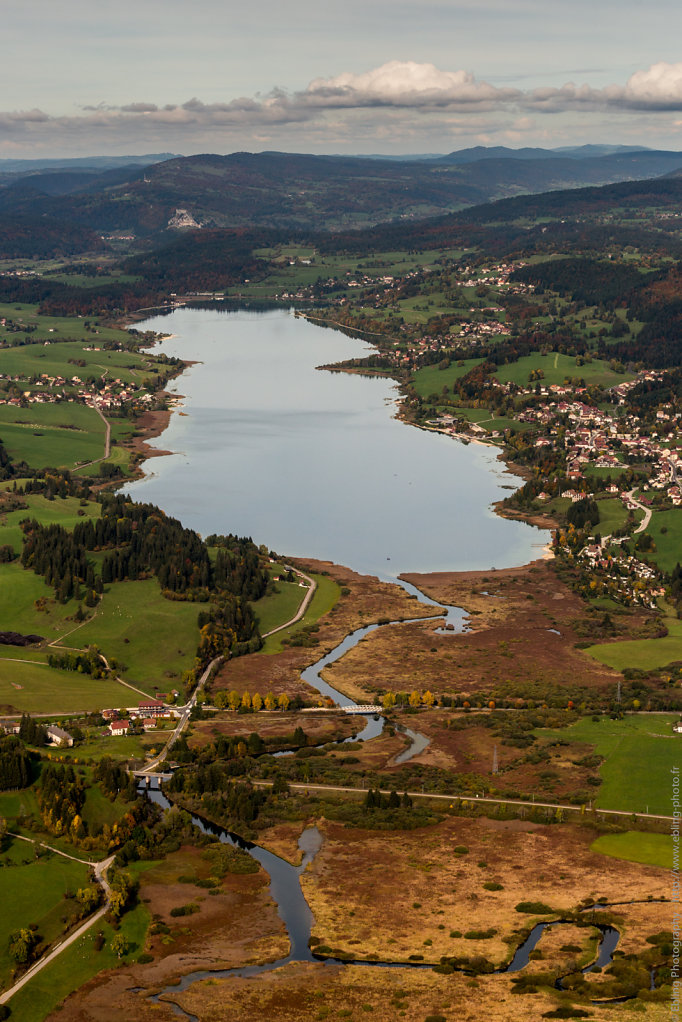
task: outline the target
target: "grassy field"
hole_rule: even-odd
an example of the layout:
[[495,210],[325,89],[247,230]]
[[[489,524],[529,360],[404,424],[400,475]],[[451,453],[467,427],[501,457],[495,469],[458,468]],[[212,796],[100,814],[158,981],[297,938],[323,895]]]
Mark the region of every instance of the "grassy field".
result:
[[585,743],[593,747],[596,753],[605,758],[599,770],[603,785],[597,790],[594,805],[599,808],[672,815],[670,778],[672,766],[679,766],[682,752],[682,739],[672,733],[672,723],[677,719],[677,715],[630,714],[621,720],[613,720],[605,716],[595,720],[584,718],[569,728],[555,731],[541,730],[535,732],[540,736]]
[[[25,569],[16,561],[0,565],[0,620],[3,630],[17,631],[26,634],[39,634],[50,641],[74,627],[77,622],[67,620],[74,612],[76,608],[73,602],[62,604],[54,599],[54,590],[46,585],[41,577],[30,570]],[[37,610],[35,605],[37,600],[45,600],[45,609],[41,611]],[[15,646],[15,655],[22,657],[24,652]],[[0,538],[4,534],[0,528]]]
[[[33,404],[25,408],[4,405],[0,407],[0,438],[14,461],[24,461],[32,467],[53,467],[70,469],[81,463],[102,457],[104,452],[105,426],[95,409],[76,403],[64,402],[59,404]],[[0,357],[0,365],[5,365]]]
[[[628,512],[621,500],[617,498],[607,498],[597,501],[599,511],[600,519],[599,523],[592,528],[592,533],[598,533],[602,536],[611,535],[614,531],[623,527],[628,517]],[[643,513],[639,511],[639,518],[643,517]]]
[[50,669],[44,662],[27,662],[20,660],[24,650],[14,648],[15,659],[0,657],[0,706],[7,708],[4,712],[52,713],[56,714],[80,711],[90,711],[123,705],[131,705],[141,697],[113,680],[95,679],[76,672]]
[[[168,731],[161,729],[141,735],[112,736],[104,733],[104,728],[91,729],[83,743],[70,749],[60,750],[60,755],[65,759],[83,760],[88,759],[98,760],[107,755],[115,760],[144,759],[153,748],[160,749],[168,736]],[[135,693],[123,687],[119,687],[124,703],[115,705],[135,705],[138,700]]]
[[[64,893],[87,885],[88,866],[51,853],[35,861],[33,845],[18,839],[9,839],[9,851],[0,855],[0,859],[14,864],[0,870],[0,902],[2,909],[0,916],[0,987],[5,988],[9,985],[13,964],[8,952],[9,934],[15,930],[36,923],[41,937],[46,942],[54,942],[64,930],[62,917],[73,918],[75,903],[64,901]],[[22,857],[21,861],[30,860],[29,864],[16,864],[18,856]]]
[[464,359],[460,365],[454,361],[447,369],[441,370],[437,365],[425,367],[416,371],[412,377],[412,382],[418,394],[424,398],[432,394],[441,394],[443,386],[451,388],[454,381],[459,379],[476,366],[483,363],[484,358]]
[[[79,648],[96,643],[108,657],[115,657],[119,663],[121,676],[146,691],[152,691],[156,683],[164,692],[173,683],[179,681],[182,672],[192,667],[199,638],[197,618],[201,606],[194,603],[165,600],[155,579],[113,583],[107,587],[95,617],[76,632]],[[73,635],[69,640],[69,645],[76,640]]]
[[530,371],[540,369],[545,373],[541,383],[546,386],[563,383],[565,379],[581,378],[585,380],[586,385],[595,384],[608,387],[634,378],[632,374],[618,373],[611,370],[606,362],[596,359],[579,367],[574,357],[554,352],[550,352],[544,356],[538,353],[520,358],[517,362],[500,367],[495,375],[502,383],[513,382],[521,386],[528,386]]
[[0,513],[0,545],[11,545],[17,554],[21,553],[23,534],[19,523],[26,518],[35,518],[45,525],[56,523],[69,530],[84,517],[98,518],[101,513],[101,507],[97,502],[89,501],[82,504],[77,498],[71,497],[62,498],[56,497],[51,501],[45,497],[37,494],[28,494],[21,498],[28,508]]
[[591,850],[623,860],[672,869],[673,861],[673,847],[672,836],[667,834],[651,834],[634,831],[624,833],[605,835],[597,839],[591,846]]
[[311,576],[317,581],[317,588],[307,612],[299,622],[279,632],[265,640],[263,652],[269,654],[280,652],[283,648],[282,639],[288,637],[307,625],[314,624],[324,615],[328,613],[338,600],[340,596],[340,587],[331,579],[325,576],[316,574]]
[[291,619],[296,613],[305,597],[307,590],[300,587],[297,583],[279,582],[275,584],[279,592],[268,594],[253,604],[253,608],[257,617],[260,631],[264,634]]
[[656,550],[647,553],[647,558],[653,559],[664,572],[672,572],[678,562],[682,561],[682,508],[674,508],[670,510],[653,513],[647,532],[652,536],[656,546]]
[[[31,342],[52,342],[59,338],[85,342],[89,345],[100,346],[106,341],[122,342],[129,339],[127,331],[116,328],[97,326],[94,319],[89,321],[94,327],[93,331],[86,328],[87,321],[78,317],[71,317],[67,320],[61,317],[52,317],[39,314],[37,305],[16,303],[0,303],[0,319],[7,320],[7,327],[0,326],[0,340],[11,344],[22,335],[22,331],[25,327],[34,328],[28,335]],[[9,329],[10,322],[19,327],[18,331],[14,332]],[[76,366],[71,374],[75,373],[79,375]]]
[[[96,925],[81,938],[68,948],[15,995],[9,1002],[13,1017],[22,1022],[42,1022],[70,994],[102,970],[118,967],[122,963],[134,961],[141,953],[151,917],[145,905],[138,905],[122,917],[119,931],[127,937],[130,943],[130,951],[120,962],[109,947],[115,932],[109,924]],[[98,930],[103,933],[106,943],[102,950],[98,952],[93,943]]]
[[586,651],[602,663],[620,671],[629,668],[641,670],[653,670],[664,667],[671,663],[682,660],[682,622],[672,617],[666,617],[665,622],[669,634],[663,638],[635,640],[593,645]]

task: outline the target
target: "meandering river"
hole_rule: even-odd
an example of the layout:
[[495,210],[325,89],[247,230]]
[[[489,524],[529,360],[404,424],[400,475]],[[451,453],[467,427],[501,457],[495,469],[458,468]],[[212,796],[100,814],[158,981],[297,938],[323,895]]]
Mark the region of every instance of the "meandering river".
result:
[[401,572],[481,569],[522,564],[539,556],[549,534],[522,523],[498,517],[491,508],[519,479],[505,472],[494,448],[462,444],[447,437],[414,428],[396,419],[397,390],[393,380],[317,370],[316,366],[366,354],[374,350],[364,342],[312,324],[285,309],[220,311],[185,308],[146,321],[141,327],[173,334],[153,350],[197,362],[168,386],[171,393],[184,395],[182,406],[152,445],[175,453],[145,463],[145,478],[127,487],[134,499],[153,502],[202,534],[231,532],[249,536],[282,554],[324,558],[391,581]]

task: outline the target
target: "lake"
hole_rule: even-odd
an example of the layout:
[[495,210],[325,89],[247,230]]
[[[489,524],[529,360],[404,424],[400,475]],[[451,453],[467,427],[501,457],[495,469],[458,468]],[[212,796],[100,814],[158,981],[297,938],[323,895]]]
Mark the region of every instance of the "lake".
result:
[[316,370],[315,366],[371,353],[372,346],[340,332],[315,326],[285,309],[221,311],[185,308],[147,320],[140,327],[174,334],[153,350],[198,362],[168,386],[171,393],[185,395],[167,430],[151,444],[175,453],[145,462],[145,478],[126,487],[135,500],[152,502],[204,535],[229,532],[249,536],[281,554],[327,559],[388,580],[403,572],[500,568],[526,563],[540,555],[549,532],[496,516],[491,508],[519,478],[505,473],[496,451],[408,426],[395,418],[397,389],[390,379]]

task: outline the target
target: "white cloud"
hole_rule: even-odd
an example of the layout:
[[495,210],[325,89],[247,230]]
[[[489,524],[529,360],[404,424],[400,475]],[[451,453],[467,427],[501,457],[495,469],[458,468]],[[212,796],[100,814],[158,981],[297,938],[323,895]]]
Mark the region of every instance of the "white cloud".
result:
[[[315,79],[305,88],[293,94],[277,88],[267,94],[207,103],[196,97],[182,103],[159,104],[138,100],[118,106],[105,103],[81,108],[77,114],[54,116],[37,109],[0,113],[0,143],[9,148],[13,140],[22,135],[35,146],[59,145],[62,139],[92,138],[92,142],[144,146],[153,139],[164,146],[188,149],[197,145],[218,150],[284,140],[286,149],[298,147],[307,139],[314,139],[318,151],[324,151],[324,140],[345,139],[352,152],[353,139],[371,138],[392,139],[397,144],[428,135],[456,145],[458,140],[493,133],[499,140],[530,137],[533,133],[546,144],[551,141],[545,125],[558,125],[563,114],[577,111],[584,120],[584,135],[591,125],[603,124],[610,133],[613,111],[631,115],[656,112],[665,130],[672,131],[678,126],[666,123],[664,114],[682,110],[682,63],[659,62],[632,74],[625,83],[599,87],[569,82],[558,88],[549,86],[527,90],[497,87],[462,69],[447,72],[430,63],[391,61],[361,74],[346,72],[332,77]],[[537,129],[531,115],[543,114],[543,127]],[[588,123],[585,114],[594,115]]]
[[339,107],[387,106],[421,108],[491,105],[497,102],[507,102],[521,95],[518,90],[497,88],[485,82],[478,82],[470,72],[465,70],[443,71],[432,64],[392,61],[363,74],[344,73],[333,78],[313,80],[305,91],[296,95],[299,101]]

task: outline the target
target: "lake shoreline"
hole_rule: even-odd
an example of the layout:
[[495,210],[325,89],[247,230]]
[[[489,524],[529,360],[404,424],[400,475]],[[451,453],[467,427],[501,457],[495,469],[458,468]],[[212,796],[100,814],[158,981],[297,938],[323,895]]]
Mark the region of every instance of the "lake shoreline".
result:
[[[430,478],[441,479],[433,492],[433,500],[437,502],[439,519],[432,536],[415,544],[413,539],[404,559],[396,555],[402,550],[402,535],[396,525],[388,536],[381,535],[381,542],[373,559],[367,556],[367,550],[359,552],[358,560],[349,560],[349,549],[338,550],[338,542],[330,549],[325,546],[320,536],[308,545],[308,535],[295,535],[292,543],[288,537],[269,534],[267,524],[260,524],[257,516],[252,521],[248,514],[248,507],[243,500],[237,511],[236,517],[242,515],[236,526],[242,532],[245,528],[252,534],[262,537],[264,542],[290,552],[292,556],[327,559],[340,563],[346,563],[363,572],[385,578],[389,575],[393,578],[401,571],[430,570],[441,570],[449,565],[438,554],[437,536],[442,534],[446,538],[444,530],[445,508],[454,500],[461,509],[456,513],[477,524],[473,547],[470,543],[462,547],[463,559],[457,557],[454,564],[450,559],[450,569],[456,570],[460,562],[465,569],[485,566],[485,559],[489,555],[493,562],[509,564],[511,558],[516,557],[511,563],[521,565],[537,557],[539,548],[543,550],[542,556],[549,557],[551,552],[549,535],[544,543],[533,542],[519,533],[510,532],[508,537],[498,529],[492,529],[491,542],[488,541],[488,532],[492,527],[486,526],[482,520],[493,516],[502,519],[516,519],[520,525],[543,529],[555,524],[540,517],[512,513],[502,508],[500,497],[491,499],[491,484],[500,488],[499,477],[490,459],[495,456],[500,462],[504,462],[504,454],[500,452],[499,446],[491,443],[476,443],[472,445],[471,458],[464,453],[467,445],[462,444],[452,445],[462,452],[455,456],[443,454],[442,441],[426,448],[423,441],[410,442],[406,449],[404,441],[392,433],[387,442],[380,432],[380,443],[391,443],[387,453],[396,463],[393,470],[384,468],[383,482],[372,480],[379,489],[375,493],[391,488],[391,499],[400,502],[390,506],[400,507],[401,493],[409,494],[409,500],[414,504],[415,495],[431,492]],[[235,402],[226,394],[225,404],[216,404],[215,395],[211,393],[205,398],[206,389],[209,385],[205,371],[200,382],[201,399],[192,398],[191,403],[200,420],[199,433],[194,423],[194,431],[188,435],[184,428],[179,441],[177,431],[180,421],[172,412],[180,412],[181,395],[166,392],[166,398],[171,400],[174,406],[161,411],[144,413],[137,421],[137,426],[144,434],[133,441],[133,448],[137,455],[135,481],[156,480],[150,487],[154,494],[137,497],[135,485],[132,494],[136,499],[149,500],[164,507],[164,497],[168,499],[171,474],[175,477],[176,469],[169,470],[166,466],[155,473],[147,463],[153,458],[171,454],[180,455],[185,465],[194,464],[194,473],[203,473],[201,459],[206,446],[203,442],[201,416],[207,410],[214,415],[218,410],[222,416],[218,423],[235,420],[238,427],[237,435],[231,431],[225,434],[224,444],[236,448],[245,434],[239,435],[244,415],[250,416],[259,430],[263,421],[269,425],[269,407],[256,404],[246,414],[239,393]],[[205,351],[201,346],[208,337],[210,345],[214,339],[213,326],[197,328],[192,321],[189,333],[175,327],[174,335],[183,334],[184,344],[191,343],[194,347],[192,361],[182,357],[187,351],[176,345],[172,353],[183,361],[176,380],[198,361],[208,362],[216,349],[214,345]],[[412,434],[440,431],[422,429],[418,424],[413,423],[403,415],[403,397],[394,390],[395,380],[385,380],[385,386],[390,384],[393,407],[387,417],[380,405],[386,406],[387,396],[375,404],[387,426],[390,420],[417,427]],[[332,415],[351,417],[358,414],[358,400],[351,395],[346,407],[344,401],[345,395],[339,395],[338,390],[331,406]],[[180,493],[197,484],[190,471],[182,470],[173,481]],[[274,406],[273,419],[274,436],[278,436],[280,419],[286,431],[289,423],[282,417],[290,413],[276,402]],[[214,449],[223,450],[221,427],[217,422],[217,430],[206,433],[208,446]],[[325,369],[328,364],[330,371],[318,374],[319,363],[307,363],[310,371],[321,377],[334,378],[333,360],[324,359]],[[212,494],[210,486],[206,491],[206,507],[212,509],[213,518],[221,504],[218,494]],[[186,524],[197,529],[201,534],[205,531],[219,531],[211,520],[204,526],[204,521],[189,520]],[[176,428],[172,438],[160,449],[149,442],[163,436],[174,423]],[[180,498],[173,507],[166,510],[183,520],[187,513]],[[313,405],[308,409],[299,405],[296,410],[299,415],[313,414],[317,411],[316,402],[313,398]],[[222,378],[224,356],[220,352],[215,370],[214,378]],[[375,428],[376,411],[371,412],[375,417],[366,426],[364,409],[360,411],[362,429]],[[356,486],[355,500],[365,504],[362,478]],[[252,497],[254,509],[262,510],[262,495],[255,491]],[[474,449],[487,448],[496,448],[482,458],[474,455]],[[345,523],[343,540],[348,548],[351,525]],[[468,471],[472,472],[471,481],[463,491],[459,480],[468,479]],[[516,475],[515,484],[521,475],[508,465],[502,470]],[[474,559],[476,540],[481,547],[477,565]],[[321,334],[340,335],[336,330],[328,331],[317,327]],[[352,471],[346,467],[354,462],[352,456],[344,463],[343,472]],[[298,485],[307,488],[310,481],[305,475]],[[484,506],[476,506],[476,492],[481,490],[480,496]],[[405,491],[405,478],[410,479],[409,486],[414,485],[414,490]],[[382,448],[374,450],[380,464],[382,460]],[[320,391],[321,396],[328,392],[326,383]],[[388,498],[381,496],[374,503],[386,502]],[[376,378],[376,374],[357,373],[357,376],[371,376]],[[436,475],[428,474],[433,464]],[[335,358],[344,357],[335,349]],[[291,372],[297,374],[295,361]],[[455,518],[453,525],[456,530],[459,524]],[[246,447],[250,441],[250,435],[246,435]],[[397,491],[394,499],[392,489],[395,485]],[[416,464],[414,450],[419,451]],[[293,334],[293,345],[296,349],[296,338]],[[509,550],[509,557],[505,556],[505,548]],[[168,492],[160,493],[165,485]],[[344,423],[341,419],[339,428],[343,428]],[[235,525],[230,522],[230,530],[234,529]],[[372,520],[364,518],[363,524]],[[296,317],[307,321],[308,317]],[[249,344],[252,360],[254,355]],[[199,453],[200,465],[196,464]],[[405,460],[404,465],[400,460],[403,456]],[[220,466],[216,470],[220,475]],[[318,512],[318,517],[325,517]],[[485,534],[485,541],[480,537]],[[385,560],[385,567],[380,563]],[[315,328],[311,323],[309,329]],[[320,407],[325,408],[324,402]]]

